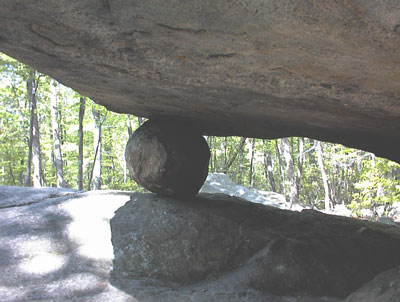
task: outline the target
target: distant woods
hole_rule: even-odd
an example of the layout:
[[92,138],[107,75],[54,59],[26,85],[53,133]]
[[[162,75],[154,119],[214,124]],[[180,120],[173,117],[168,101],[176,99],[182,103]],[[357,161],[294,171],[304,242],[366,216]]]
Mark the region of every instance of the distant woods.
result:
[[212,151],[210,166],[210,172],[223,172],[228,174],[236,183],[262,190],[273,191],[283,194],[290,203],[298,203],[322,209],[332,209],[335,205],[344,204],[357,211],[363,208],[375,207],[400,201],[400,165],[385,159],[379,158],[370,153],[345,147],[341,145],[321,142],[313,139],[296,137],[273,140],[265,140],[249,138],[229,137],[208,137],[207,140]]
[[1,73],[0,102],[0,185],[71,187],[81,190],[102,189],[140,189],[129,179],[124,157],[124,148],[129,136],[129,131],[134,131],[143,120],[135,117],[108,112],[105,108],[82,96],[52,79],[4,55],[0,55],[0,62]]
[[[145,120],[130,115],[118,114],[109,111],[50,78],[0,53],[0,185],[71,187],[80,190],[103,189],[134,190],[143,191],[129,177],[124,157],[125,146],[130,134]],[[374,207],[400,201],[400,166],[393,162],[373,156],[374,154],[334,144],[321,142],[307,138],[285,138],[274,140],[234,137],[214,137],[210,136],[206,138],[211,150],[210,172],[227,173],[236,183],[262,190],[274,191],[284,195],[288,202],[328,209],[338,204],[344,204],[356,212],[364,208]]]

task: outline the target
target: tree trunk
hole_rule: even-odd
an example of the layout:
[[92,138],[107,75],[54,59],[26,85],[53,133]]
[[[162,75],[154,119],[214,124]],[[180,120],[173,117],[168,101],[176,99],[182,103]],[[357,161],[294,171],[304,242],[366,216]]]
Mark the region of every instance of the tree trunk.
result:
[[[25,186],[29,188],[32,184],[31,180],[32,174],[32,155],[33,133],[33,125],[34,107],[34,103],[33,99],[34,97],[34,93],[33,89],[34,85],[32,82],[31,76],[32,72],[31,72],[29,77],[27,80],[27,91],[28,99],[30,114],[29,133],[28,144],[28,153],[27,164],[26,181]],[[36,103],[35,106],[36,108]]]
[[283,155],[285,162],[285,173],[288,184],[289,191],[288,192],[288,198],[291,205],[291,206],[297,203],[297,190],[294,172],[294,169],[293,158],[292,158],[290,146],[288,138],[281,138],[281,143]]
[[210,173],[214,172],[213,157],[213,153],[214,153],[212,141],[212,136],[207,136],[207,142],[209,146],[210,150],[210,154],[211,154],[210,158],[209,167]]
[[320,169],[323,182],[325,195],[324,200],[325,206],[325,210],[328,211],[330,210],[330,202],[331,204],[330,197],[328,179],[325,170],[323,161],[322,146],[320,141],[315,141],[315,145],[317,154],[317,158],[318,164]]
[[298,139],[298,155],[297,160],[296,185],[298,197],[302,193],[300,192],[301,188],[301,178],[303,169],[303,165],[305,161],[304,144],[304,138],[300,137]]
[[57,84],[55,80],[50,80],[50,103],[51,117],[53,137],[54,155],[54,162],[56,170],[56,175],[57,187],[63,187],[64,182],[63,175],[63,165],[61,147],[59,124],[59,118],[57,102]]
[[31,70],[28,77],[27,82],[27,90],[28,98],[30,109],[30,127],[29,148],[28,155],[27,178],[26,185],[29,186],[31,185],[31,176],[32,174],[31,165],[33,165],[33,187],[42,187],[43,181],[41,169],[40,141],[39,127],[38,123],[37,108],[36,92],[37,88],[36,73],[34,70]]
[[265,148],[264,153],[264,168],[266,180],[269,182],[271,191],[276,192],[276,185],[273,173],[273,161],[272,163],[271,153],[268,149],[268,145],[266,140],[264,140],[264,144]]
[[239,154],[239,167],[238,171],[239,169],[238,176],[238,184],[242,185],[243,181],[242,179],[243,167],[243,160],[244,156],[243,153],[243,149]]
[[217,145],[217,139],[214,135],[213,139],[214,137],[214,148],[213,152],[214,158],[214,172],[218,172],[218,165],[217,154],[217,150],[219,147]]
[[228,161],[226,162],[223,173],[227,174],[227,173],[229,169],[232,165],[237,157],[238,154],[243,150],[246,140],[246,138],[244,137],[242,137],[239,143],[239,144],[232,153]]
[[97,110],[93,108],[92,111],[93,116],[95,121],[94,133],[94,157],[92,173],[92,187],[90,187],[94,190],[100,190],[101,188],[101,123],[102,125],[100,111]]
[[83,190],[83,122],[85,111],[85,99],[84,97],[80,97],[79,116],[79,125],[78,132],[79,144],[78,165],[78,190]]
[[222,162],[221,166],[223,170],[225,166],[226,166],[228,158],[227,154],[228,144],[227,137],[224,137],[223,141],[222,139],[221,141],[223,145],[223,157]]
[[255,143],[255,138],[253,138],[252,141],[251,145],[251,149],[249,153],[250,155],[250,166],[249,179],[249,183],[250,187],[253,187],[254,185],[254,165]]
[[281,187],[281,191],[280,193],[286,197],[285,180],[284,168],[281,157],[281,151],[279,145],[278,139],[276,140],[275,141],[276,153],[278,158],[280,171],[281,181],[280,180]]
[[331,158],[333,158],[332,163],[332,173],[328,173],[330,174],[330,195],[333,206],[334,205],[340,203],[337,201],[339,201],[337,192],[339,187],[341,191],[343,188],[337,184],[341,183],[340,182],[339,178],[340,172],[341,169],[339,168],[338,163],[336,159],[337,149],[335,145],[332,146]]
[[[13,185],[15,186],[16,185],[16,181],[13,170],[11,160],[9,163],[9,173],[11,178],[12,184]],[[5,169],[5,167],[2,168]]]
[[133,132],[132,124],[130,118],[130,114],[125,115],[127,116],[127,123],[128,135],[128,139],[132,136]]
[[[124,184],[126,184],[128,180],[128,170],[125,158],[121,158],[123,159],[118,158],[118,160],[121,164],[123,171],[123,178]],[[131,119],[130,120],[131,115],[129,114],[126,115],[127,121],[126,120],[128,135],[128,141],[130,138],[133,134],[133,129]]]

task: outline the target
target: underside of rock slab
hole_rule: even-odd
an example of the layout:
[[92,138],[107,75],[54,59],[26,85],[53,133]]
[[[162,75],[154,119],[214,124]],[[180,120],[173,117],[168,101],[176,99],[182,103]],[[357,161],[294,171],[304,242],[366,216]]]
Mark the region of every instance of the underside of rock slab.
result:
[[156,284],[167,292],[208,292],[215,290],[224,291],[235,296],[235,301],[239,301],[239,293],[246,295],[255,291],[276,296],[331,297],[344,298],[381,272],[400,264],[400,229],[395,226],[385,225],[325,214],[310,209],[299,213],[256,204],[222,194],[200,194],[196,197],[180,200],[149,194],[133,194],[130,201],[118,210],[111,221],[112,239],[115,257],[112,278],[113,285],[131,293],[143,282],[151,287]]
[[56,0],[33,1],[17,0],[0,0],[0,50],[38,69],[112,110],[147,117],[169,117],[196,123],[204,134],[270,138],[290,136],[305,136],[338,143],[374,152],[378,155],[400,162],[400,2],[396,0],[343,1],[215,0],[178,1],[172,0],[110,0],[104,1],[84,0],[78,1]]

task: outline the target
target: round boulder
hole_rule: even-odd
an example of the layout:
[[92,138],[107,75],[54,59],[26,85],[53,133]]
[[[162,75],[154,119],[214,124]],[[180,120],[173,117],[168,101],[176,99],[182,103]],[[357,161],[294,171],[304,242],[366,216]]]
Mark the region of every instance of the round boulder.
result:
[[155,193],[162,195],[181,197],[192,196],[197,194],[204,182],[207,176],[210,153],[207,143],[201,134],[188,124],[178,122],[162,120],[149,120],[138,128],[130,138],[126,147],[125,156],[127,164],[133,178],[138,184]]

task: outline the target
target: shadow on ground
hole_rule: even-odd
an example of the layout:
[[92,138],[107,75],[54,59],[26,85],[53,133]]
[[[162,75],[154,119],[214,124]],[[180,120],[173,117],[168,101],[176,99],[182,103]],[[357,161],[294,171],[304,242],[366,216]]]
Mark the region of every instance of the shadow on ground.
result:
[[100,192],[80,193],[74,192],[62,193],[52,192],[46,196],[39,198],[37,192],[31,192],[20,188],[20,199],[24,202],[20,202],[13,196],[12,202],[5,202],[6,194],[1,194],[3,208],[0,209],[0,268],[2,272],[0,279],[0,302],[43,301],[134,301],[131,297],[110,285],[108,280],[113,258],[109,220],[114,215],[114,211],[130,199],[125,192]]

